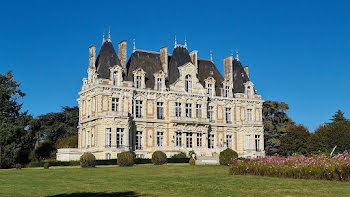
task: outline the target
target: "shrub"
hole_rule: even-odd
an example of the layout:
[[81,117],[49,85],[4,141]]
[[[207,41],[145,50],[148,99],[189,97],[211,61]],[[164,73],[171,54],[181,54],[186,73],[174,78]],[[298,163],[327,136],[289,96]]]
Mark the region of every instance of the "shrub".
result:
[[21,164],[16,164],[15,166],[17,170],[21,170],[22,167]]
[[120,166],[133,166],[134,164],[134,154],[130,152],[121,152],[123,153],[118,153],[117,156],[117,164]]
[[96,160],[95,156],[91,153],[87,152],[88,153],[84,153],[80,158],[80,166],[83,168],[88,168],[95,167],[96,165]]
[[172,156],[170,157],[173,158],[188,158],[186,154],[184,152],[180,152],[182,153],[175,154]]
[[220,165],[228,165],[230,161],[234,158],[238,158],[238,156],[237,152],[236,152],[229,148],[225,149],[224,151],[220,152],[219,159]]
[[45,162],[47,163],[44,163],[44,169],[49,169],[49,165],[50,167],[49,163]]
[[189,150],[188,157],[191,158],[192,158],[193,153],[195,156],[196,154],[192,149],[190,152]]
[[191,165],[195,165],[195,159],[194,158],[190,158],[189,163]]
[[77,148],[78,146],[78,135],[74,135],[72,136],[71,136],[64,138],[61,139],[56,142],[56,147],[57,149],[62,148]]
[[165,153],[161,151],[155,151],[152,155],[152,163],[156,165],[162,165],[166,163],[167,161],[167,157]]
[[52,158],[55,158],[55,153],[51,153],[53,152],[57,151],[56,150],[55,144],[48,140],[46,140],[37,147],[30,155],[31,160],[35,161],[39,161]]

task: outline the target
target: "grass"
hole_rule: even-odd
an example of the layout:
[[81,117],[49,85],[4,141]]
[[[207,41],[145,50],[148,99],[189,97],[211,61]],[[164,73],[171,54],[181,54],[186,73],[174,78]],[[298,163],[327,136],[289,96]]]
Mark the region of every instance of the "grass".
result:
[[120,167],[116,166],[108,167],[100,167],[88,169],[76,168],[51,168],[46,170],[42,169],[0,170],[0,196],[97,196],[167,196],[279,196],[343,196],[350,193],[350,183],[346,182],[307,180],[286,179],[280,178],[249,176],[234,176],[228,175],[228,166],[201,166],[179,165],[165,165],[161,166],[145,165],[139,165],[132,167]]

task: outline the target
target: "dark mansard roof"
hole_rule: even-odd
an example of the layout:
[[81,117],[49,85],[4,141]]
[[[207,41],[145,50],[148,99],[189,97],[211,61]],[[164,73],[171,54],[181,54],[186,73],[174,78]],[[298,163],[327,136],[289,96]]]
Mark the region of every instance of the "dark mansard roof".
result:
[[179,71],[178,67],[182,66],[187,63],[192,61],[191,60],[191,59],[188,51],[186,47],[181,46],[177,46],[173,51],[173,54],[172,54],[168,64],[168,76],[169,84],[174,84],[172,83],[176,82],[180,75],[179,76]]
[[243,68],[240,61],[235,58],[232,63],[233,67],[233,92],[236,93],[244,93],[245,88],[244,87],[244,82],[245,84],[248,80],[249,82],[249,78]]
[[110,68],[116,65],[121,65],[118,57],[112,43],[109,41],[105,41],[102,45],[96,60],[96,64],[95,64],[98,75],[98,78],[102,78],[109,79],[110,77]]
[[[131,54],[126,66],[127,72],[124,76],[124,80],[129,81],[133,81],[133,71],[134,71],[140,68],[146,72],[145,79],[146,88],[154,88],[155,81],[154,74],[162,70],[159,52],[137,50]],[[99,78],[104,78],[108,79],[110,76],[110,68],[116,65],[121,65],[119,59],[111,42],[105,41],[102,46],[96,61],[96,67]],[[180,45],[174,48],[173,54],[168,54],[168,77],[166,80],[166,86],[168,87],[179,79],[179,72],[178,67],[192,61],[191,60],[189,53],[186,47]],[[205,81],[210,75],[216,80],[215,89],[216,87],[216,95],[221,95],[222,82],[225,80],[211,60],[203,59],[198,58],[198,78],[200,83],[205,87]],[[239,60],[233,59],[232,66],[233,64],[233,83],[234,93],[244,93],[244,85],[249,79],[242,66]]]

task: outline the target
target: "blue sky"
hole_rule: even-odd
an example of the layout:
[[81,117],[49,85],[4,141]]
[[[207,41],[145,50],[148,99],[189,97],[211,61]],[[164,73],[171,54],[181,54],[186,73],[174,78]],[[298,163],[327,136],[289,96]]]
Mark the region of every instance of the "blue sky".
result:
[[51,112],[59,111],[61,106],[70,106],[77,105],[76,101],[83,77],[87,76],[88,60],[88,45],[95,44],[100,48],[103,31],[111,27],[113,43],[117,43],[122,40],[128,40],[128,56],[132,50],[132,40],[136,39],[136,48],[158,51],[161,46],[168,45],[171,53],[175,33],[179,43],[183,43],[186,34],[189,50],[199,50],[199,57],[209,58],[211,49],[213,53],[213,59],[222,73],[223,67],[223,58],[230,54],[231,49],[239,49],[241,63],[250,66],[250,77],[264,100],[285,101],[290,107],[288,113],[295,122],[304,124],[312,131],[320,124],[329,120],[337,109],[342,109],[350,119],[349,85],[350,77],[350,26],[349,1],[179,1],[22,1],[2,1],[0,16],[0,74],[12,69],[16,79],[22,83],[21,87],[27,95],[23,100],[25,109],[34,115]]

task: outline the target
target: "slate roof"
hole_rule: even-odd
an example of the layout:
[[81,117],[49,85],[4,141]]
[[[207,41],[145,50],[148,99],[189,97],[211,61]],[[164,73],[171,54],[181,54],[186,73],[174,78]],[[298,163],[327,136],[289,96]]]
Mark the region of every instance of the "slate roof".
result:
[[244,93],[244,86],[243,84],[250,80],[249,79],[249,78],[244,70],[243,66],[242,66],[240,61],[235,58],[234,58],[232,63],[233,67],[233,92],[236,93]]
[[140,51],[138,50],[133,53],[132,54],[129,59],[126,66],[127,70],[126,80],[129,81],[133,81],[133,71],[138,70],[136,69],[141,68],[146,72],[145,79],[146,88],[154,88],[155,81],[154,74],[162,70],[162,68],[160,58],[160,54],[158,53],[154,53],[146,51]]
[[97,71],[98,75],[98,78],[102,78],[109,79],[110,77],[110,68],[116,65],[121,65],[118,57],[112,43],[108,41],[105,41],[101,47],[101,48],[97,57],[95,66],[96,66]]
[[204,59],[198,59],[198,78],[201,84],[205,87],[205,80],[210,76],[211,76],[216,80],[215,87],[216,94],[217,96],[221,95],[222,81],[223,83],[224,79],[220,72],[219,72],[217,68],[212,61]]
[[188,51],[186,47],[182,46],[176,46],[178,47],[174,48],[173,53],[168,61],[168,79],[169,84],[173,84],[179,77],[179,72],[178,67],[179,67],[189,62],[191,62],[191,59]]

